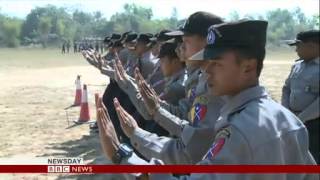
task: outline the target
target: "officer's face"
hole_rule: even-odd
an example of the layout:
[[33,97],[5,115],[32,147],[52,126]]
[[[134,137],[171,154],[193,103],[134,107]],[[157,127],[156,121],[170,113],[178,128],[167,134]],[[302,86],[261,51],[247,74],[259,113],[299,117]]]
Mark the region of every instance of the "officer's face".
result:
[[206,46],[206,38],[202,37],[198,35],[184,35],[183,38],[183,40],[185,48],[185,55],[187,59],[193,55],[198,52]]
[[175,67],[179,64],[177,63],[181,63],[177,60],[171,60],[166,56],[161,58],[160,59],[160,67],[162,72],[165,77],[169,77],[173,75],[175,72],[174,73]]
[[298,55],[301,59],[307,60],[311,60],[319,56],[319,47],[316,43],[308,42],[301,42],[296,45],[296,51]]
[[142,55],[145,51],[147,48],[146,44],[142,42],[137,42],[136,46],[135,47],[135,51],[137,55]]
[[127,43],[125,43],[125,47],[129,49],[131,52],[135,50],[135,43],[129,42]]
[[242,85],[243,87],[242,82],[244,82],[244,76],[243,69],[239,63],[240,62],[237,62],[235,53],[231,51],[229,51],[224,53],[220,56],[213,60],[206,61],[206,65],[205,70],[208,76],[207,82],[210,89],[210,91],[213,95],[220,96],[227,95],[231,96],[235,95],[241,91]]
[[152,47],[152,53],[154,56],[158,56],[160,51],[161,45],[164,43],[159,41]]
[[181,42],[183,43],[178,43],[177,47],[176,47],[175,51],[178,56],[181,62],[182,61],[184,62],[186,60],[185,49],[185,43]]

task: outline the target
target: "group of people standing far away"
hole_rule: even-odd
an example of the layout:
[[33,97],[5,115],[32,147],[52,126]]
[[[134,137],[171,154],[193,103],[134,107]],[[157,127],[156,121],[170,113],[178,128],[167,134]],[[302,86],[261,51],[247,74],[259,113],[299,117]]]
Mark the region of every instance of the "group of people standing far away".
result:
[[[74,40],[72,46],[73,44],[73,53],[79,53],[84,50],[94,49],[96,51],[100,53],[104,53],[106,48],[104,43],[100,40],[82,40],[78,41]],[[69,40],[62,42],[61,53],[63,54],[70,53],[71,48],[71,44],[70,40]]]

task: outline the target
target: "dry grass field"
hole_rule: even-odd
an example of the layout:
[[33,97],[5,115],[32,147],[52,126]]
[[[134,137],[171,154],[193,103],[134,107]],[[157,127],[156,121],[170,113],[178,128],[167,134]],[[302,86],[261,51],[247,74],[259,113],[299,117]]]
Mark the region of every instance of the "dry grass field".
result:
[[[87,124],[77,126],[73,126],[71,121],[78,118],[80,108],[77,107],[69,110],[70,127],[68,125],[64,108],[73,102],[75,89],[74,80],[79,73],[82,77],[82,83],[105,86],[88,86],[88,92],[91,118],[95,120],[94,97],[95,92],[102,94],[108,82],[108,78],[102,75],[85,61],[80,54],[73,54],[73,53],[62,55],[58,49],[0,49],[0,142],[0,164],[2,159],[9,159],[18,163],[24,161],[28,162],[28,159],[54,157],[83,157],[85,163],[100,164],[109,163],[101,153],[101,150],[96,133],[91,133]],[[273,98],[279,101],[281,94],[281,88],[288,74],[296,56],[294,51],[287,50],[285,51],[268,52],[267,57],[261,79],[261,84],[266,86]],[[1,174],[0,179],[107,179],[106,176],[115,179],[120,178],[110,175],[57,175],[13,174]]]

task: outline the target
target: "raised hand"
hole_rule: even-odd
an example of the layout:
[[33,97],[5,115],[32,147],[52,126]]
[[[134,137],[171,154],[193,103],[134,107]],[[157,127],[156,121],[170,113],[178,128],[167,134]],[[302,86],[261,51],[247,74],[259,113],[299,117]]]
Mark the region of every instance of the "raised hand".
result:
[[136,70],[135,73],[135,78],[138,85],[139,91],[142,97],[144,102],[145,102],[146,108],[148,112],[151,116],[154,116],[155,113],[158,109],[160,107],[159,98],[156,92],[151,88],[149,86],[145,81],[138,70]]
[[97,120],[99,131],[100,141],[103,151],[107,158],[111,160],[112,158],[119,148],[120,143],[117,137],[114,127],[112,123],[109,115],[107,109],[102,102],[101,98],[99,96],[98,101],[98,105]]
[[116,58],[114,67],[115,69],[115,77],[116,81],[125,87],[128,83],[129,79],[129,76],[124,69],[122,64],[117,53],[116,54]]
[[125,110],[123,108],[120,104],[116,97],[114,100],[114,104],[120,123],[121,127],[125,134],[130,138],[133,134],[136,129],[139,128],[139,127],[135,119]]

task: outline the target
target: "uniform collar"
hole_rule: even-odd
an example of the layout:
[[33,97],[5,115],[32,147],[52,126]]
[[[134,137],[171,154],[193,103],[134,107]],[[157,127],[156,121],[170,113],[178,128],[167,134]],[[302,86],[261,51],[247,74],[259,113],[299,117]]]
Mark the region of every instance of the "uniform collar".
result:
[[181,78],[179,77],[184,77],[184,76],[186,72],[184,68],[182,69],[178,72],[177,72],[173,75],[172,76],[167,78],[166,80],[169,84],[169,81],[171,83],[179,79]]
[[187,90],[190,86],[191,86],[196,82],[198,81],[199,77],[200,69],[198,68],[197,68],[190,70],[191,69],[187,69],[187,74],[188,76],[186,82],[185,82]]
[[221,114],[228,115],[226,114],[230,114],[238,110],[246,104],[255,99],[268,96],[268,94],[265,89],[265,88],[259,85],[252,87],[245,90],[244,90],[235,96],[224,96],[223,99],[225,100],[225,104],[222,108],[221,110]]
[[318,57],[313,60],[311,61],[313,61],[317,64],[319,65],[320,63],[320,57]]
[[186,68],[188,76],[190,76],[196,72],[197,72],[201,69],[190,66],[189,67],[187,66]]
[[154,57],[151,52],[151,50],[148,51],[142,54],[141,59],[150,59],[148,60],[154,59]]
[[319,57],[317,57],[309,61],[307,61],[303,60],[303,63],[308,64],[312,64],[314,63],[318,65],[320,64],[319,60],[320,62],[319,58],[320,59]]

